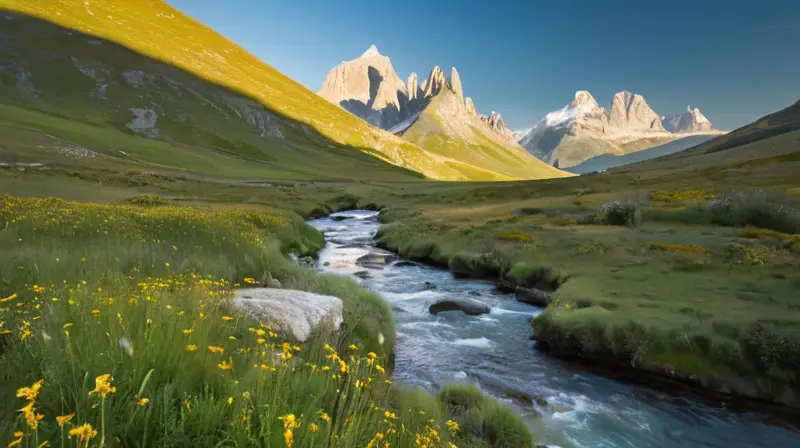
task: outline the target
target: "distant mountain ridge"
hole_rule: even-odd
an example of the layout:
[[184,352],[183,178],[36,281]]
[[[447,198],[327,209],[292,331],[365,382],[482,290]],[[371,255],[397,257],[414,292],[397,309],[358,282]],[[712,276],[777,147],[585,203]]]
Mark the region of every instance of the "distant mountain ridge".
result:
[[466,163],[467,166],[450,165],[464,170],[466,175],[477,167],[497,174],[494,180],[508,180],[518,178],[532,179],[569,176],[570,174],[551,167],[532,156],[517,143],[515,136],[498,113],[479,114],[472,99],[464,96],[464,88],[456,67],[451,68],[449,80],[439,66],[434,67],[426,80],[420,83],[416,73],[409,74],[407,83],[403,84],[387,57],[380,54],[372,45],[360,58],[340,63],[329,72],[319,92],[320,96],[374,125],[382,128],[434,154]]
[[626,91],[619,92],[614,95],[609,110],[601,106],[588,91],[581,90],[576,92],[572,101],[562,109],[548,113],[544,118],[519,138],[519,143],[538,158],[546,162],[562,168],[575,166],[588,159],[602,154],[623,155],[660,145],[685,136],[696,134],[720,134],[699,110],[690,108],[686,113],[667,119],[656,113],[647,103],[643,96]]
[[509,142],[516,141],[512,131],[506,126],[500,114],[493,111],[489,114],[478,114],[472,99],[464,96],[464,91],[458,70],[453,66],[448,80],[439,65],[434,67],[426,80],[420,83],[417,74],[413,72],[409,75],[407,83],[403,83],[395,71],[389,58],[381,54],[375,46],[371,45],[368,50],[358,58],[350,61],[344,61],[335,67],[328,73],[318,94],[332,103],[338,105],[375,126],[386,130],[399,129],[398,125],[413,117],[427,106],[433,98],[446,88],[452,90],[460,100],[465,103],[468,111],[482,120]]

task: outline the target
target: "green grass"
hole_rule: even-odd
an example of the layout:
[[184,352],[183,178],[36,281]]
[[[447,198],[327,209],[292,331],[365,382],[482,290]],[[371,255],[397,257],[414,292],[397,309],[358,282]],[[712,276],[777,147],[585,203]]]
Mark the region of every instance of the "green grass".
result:
[[[390,308],[379,296],[342,277],[320,275],[294,264],[284,254],[313,254],[325,244],[321,234],[291,212],[261,207],[257,210],[223,205],[176,206],[152,195],[132,198],[143,205],[109,205],[0,195],[0,247],[5,257],[0,269],[0,359],[4,366],[0,398],[13,405],[0,408],[0,432],[12,442],[20,432],[24,444],[79,444],[69,433],[88,423],[97,434],[88,445],[130,445],[208,446],[221,444],[285,446],[290,436],[294,447],[337,447],[366,446],[373,440],[398,446],[440,446],[452,441],[463,447],[524,446],[493,442],[531,437],[519,417],[486,398],[466,411],[489,422],[492,432],[482,435],[456,427],[474,421],[451,414],[441,401],[423,391],[393,387],[388,373],[393,361],[395,330]],[[233,287],[244,287],[270,275],[285,287],[334,295],[343,299],[346,329],[335,334],[323,329],[301,347],[227,305]],[[42,389],[31,398],[31,421],[18,412],[26,403],[17,390],[39,382]],[[92,392],[105,374],[114,390],[104,397]],[[353,197],[337,196],[331,203],[349,207]],[[72,415],[61,427],[55,417]]]

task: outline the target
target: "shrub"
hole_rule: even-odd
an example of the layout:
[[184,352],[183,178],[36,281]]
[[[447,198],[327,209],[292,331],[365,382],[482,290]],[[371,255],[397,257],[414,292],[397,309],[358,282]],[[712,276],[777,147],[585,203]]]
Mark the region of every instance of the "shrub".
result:
[[741,192],[734,192],[709,203],[709,208],[712,214],[712,223],[728,226],[752,226],[764,229],[769,229],[787,233],[800,233],[800,211],[787,205],[787,200],[776,193],[763,190],[753,190]]
[[728,259],[734,263],[738,264],[747,263],[754,265],[762,265],[766,263],[767,259],[767,255],[764,250],[756,247],[747,246],[737,243],[731,243],[726,246],[725,252]]
[[679,253],[702,254],[708,254],[712,251],[704,247],[696,245],[690,245],[672,244],[656,242],[649,242],[649,249],[654,250],[665,252]]
[[642,221],[641,205],[637,201],[629,200],[618,200],[602,206],[599,212],[595,217],[596,222],[608,225],[615,225],[633,227],[641,225]]
[[156,206],[168,204],[161,196],[150,194],[142,194],[127,200],[134,205],[147,206]]
[[650,199],[657,202],[681,202],[693,200],[710,200],[715,198],[714,194],[706,191],[698,190],[667,191],[666,191],[661,190],[652,192],[648,195]]
[[519,232],[506,232],[495,237],[500,240],[510,241],[523,243],[530,244],[536,244],[536,238]]
[[573,217],[567,216],[559,216],[559,217],[552,218],[550,222],[555,225],[560,226],[566,226],[571,225],[576,223],[576,221]]
[[551,268],[539,266],[525,262],[517,262],[505,275],[507,278],[524,287],[533,287],[544,290],[553,291],[557,289],[565,279],[559,272]]

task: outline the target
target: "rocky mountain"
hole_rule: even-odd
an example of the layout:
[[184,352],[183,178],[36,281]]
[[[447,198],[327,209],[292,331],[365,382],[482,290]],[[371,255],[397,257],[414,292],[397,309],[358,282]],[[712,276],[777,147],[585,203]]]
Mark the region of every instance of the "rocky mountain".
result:
[[[81,164],[85,157],[103,158],[104,163],[132,170],[166,171],[217,176],[280,179],[334,179],[373,178],[403,180],[424,177],[453,180],[488,180],[506,176],[434,153],[371,125],[323,99],[217,33],[161,1],[42,2],[6,1],[0,16],[0,101],[6,126],[25,130],[26,138],[37,143],[36,151],[28,151],[29,161],[38,163]],[[408,101],[405,83],[391,76],[393,70],[374,48],[361,57],[373,61],[365,70],[368,96],[352,97],[368,107],[400,110]],[[331,91],[345,97],[363,88],[349,80],[353,66],[332,75]]]
[[661,117],[653,111],[642,96],[626,91],[615,94],[612,100],[609,118],[609,126],[617,130],[625,132],[631,131],[636,132],[663,132],[665,130],[661,123]]
[[[416,73],[411,73],[406,84],[402,84],[388,57],[380,54],[373,44],[362,56],[355,60],[343,62],[329,72],[319,92],[320,96],[378,127],[396,133],[406,129],[435,96],[446,89],[452,90],[461,103],[465,101],[463,87],[458,71],[454,66],[451,70],[449,82],[439,65],[434,67],[425,81],[420,82]],[[466,108],[469,113],[480,118],[492,129],[509,142],[516,142],[515,138],[498,113],[493,112],[489,115],[479,115],[472,100],[466,97]]]
[[696,129],[683,132],[670,132],[662,122],[662,118],[650,107],[642,96],[625,91],[614,94],[609,111],[600,105],[590,93],[582,90],[575,93],[573,100],[562,109],[549,113],[540,122],[519,138],[519,143],[538,158],[557,167],[564,168],[575,166],[588,159],[604,154],[623,155],[661,145],[691,133],[719,133],[711,128],[710,124],[692,128],[688,125],[683,125],[684,129]]
[[[407,115],[410,96],[405,83],[397,75],[388,57],[381,55],[373,44],[368,50],[355,60],[343,62],[329,72],[318,94],[332,103],[336,104],[376,126],[385,129],[394,125],[403,117]],[[416,97],[416,86],[412,86],[415,90],[412,96]],[[417,81],[415,76],[408,81]]]
[[670,132],[677,133],[719,133],[717,130],[713,129],[712,124],[700,111],[698,108],[691,108],[691,106],[687,106],[687,111],[681,114],[676,115],[668,119],[663,120],[663,127]]
[[495,180],[524,177],[531,178],[544,178],[568,176],[568,174],[544,163],[532,156],[520,146],[495,130],[488,122],[504,127],[502,119],[498,114],[494,114],[485,120],[476,116],[473,112],[469,111],[456,92],[446,85],[430,102],[427,107],[414,117],[404,128],[396,131],[401,137],[419,146],[444,157],[453,158],[458,157],[460,161],[468,163],[471,167],[464,165],[451,165],[457,169],[472,169],[476,167],[500,174]]

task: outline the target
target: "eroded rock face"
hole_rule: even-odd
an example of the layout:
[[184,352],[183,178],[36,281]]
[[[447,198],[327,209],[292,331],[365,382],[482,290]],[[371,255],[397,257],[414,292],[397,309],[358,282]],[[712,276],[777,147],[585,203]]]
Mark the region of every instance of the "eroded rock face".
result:
[[454,66],[451,70],[451,86],[454,91],[461,101],[464,101],[463,89],[459,74]]
[[[509,142],[516,142],[516,137],[512,131],[506,126],[500,114],[492,111],[490,115],[481,115],[480,118],[489,125],[489,127],[499,134],[506,140]],[[474,111],[474,105],[473,108]]]
[[661,122],[661,117],[653,111],[642,96],[627,91],[623,91],[615,94],[612,101],[609,119],[609,125],[621,131],[656,132],[666,132]]
[[466,109],[468,113],[474,116],[477,116],[477,112],[473,102],[471,98],[467,97],[466,100]]
[[333,296],[322,295],[294,290],[267,288],[237,289],[232,302],[232,306],[265,323],[269,324],[278,332],[293,338],[299,342],[306,342],[316,330],[326,327],[334,331],[339,329],[343,322],[342,310],[343,306],[341,299]]
[[461,311],[469,315],[479,315],[486,314],[490,312],[489,306],[477,300],[465,298],[458,298],[454,299],[446,299],[437,301],[429,306],[429,312],[435,315],[442,312],[453,311]]
[[329,101],[342,107],[378,127],[387,128],[397,123],[402,118],[409,96],[406,86],[396,73],[389,58],[379,53],[374,44],[360,57],[354,60],[343,62],[329,72],[318,94]]
[[425,98],[431,98],[439,93],[443,89],[448,87],[444,74],[441,70],[439,66],[435,66],[432,70],[428,78],[425,86],[424,95]]
[[668,131],[676,133],[705,133],[718,132],[713,127],[712,123],[702,114],[698,108],[693,108],[687,105],[687,111],[681,114],[676,115],[668,119],[664,119],[663,124]]

